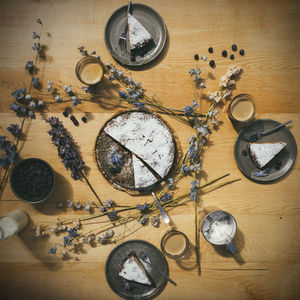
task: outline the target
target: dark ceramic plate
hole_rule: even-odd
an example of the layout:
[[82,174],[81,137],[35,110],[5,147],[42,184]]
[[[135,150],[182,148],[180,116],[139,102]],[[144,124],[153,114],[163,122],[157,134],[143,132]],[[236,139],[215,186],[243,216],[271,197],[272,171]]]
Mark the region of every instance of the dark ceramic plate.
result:
[[137,55],[134,62],[130,58],[130,53],[122,51],[119,45],[119,38],[124,29],[126,20],[127,9],[127,5],[116,10],[111,16],[106,24],[105,33],[105,42],[109,52],[120,64],[127,66],[137,67],[145,65],[151,62],[156,58],[157,58],[162,51],[165,45],[167,37],[167,32],[165,24],[160,15],[152,8],[142,4],[133,4],[133,16],[148,30],[152,37],[154,43],[147,53],[142,56]]
[[[285,127],[271,134],[265,136],[258,140],[259,143],[271,142],[283,142],[287,143],[284,149],[272,160],[265,166],[271,168],[271,171],[269,175],[265,177],[257,177],[252,173],[259,170],[254,164],[247,152],[247,157],[242,154],[243,149],[247,150],[247,144],[249,141],[249,137],[256,132],[263,131],[273,128],[281,124],[282,123],[269,119],[260,119],[252,122],[244,128],[239,134],[236,140],[234,148],[234,154],[237,165],[243,174],[252,181],[260,183],[270,183],[284,176],[291,168],[296,159],[297,151],[297,147],[295,139],[289,128]],[[279,170],[274,167],[277,160],[281,160],[282,164]]]
[[122,286],[123,278],[118,275],[120,271],[122,262],[131,251],[135,251],[137,256],[141,258],[142,252],[148,255],[152,264],[163,272],[168,275],[168,265],[166,260],[162,253],[154,245],[142,240],[130,240],[121,244],[113,249],[108,258],[106,264],[106,278],[109,285],[114,292],[121,297],[127,299],[150,299],[159,295],[164,289],[167,283],[167,280],[155,270],[150,267],[147,270],[153,282],[154,283],[150,286],[133,282],[131,283],[133,288],[131,292],[125,290]]

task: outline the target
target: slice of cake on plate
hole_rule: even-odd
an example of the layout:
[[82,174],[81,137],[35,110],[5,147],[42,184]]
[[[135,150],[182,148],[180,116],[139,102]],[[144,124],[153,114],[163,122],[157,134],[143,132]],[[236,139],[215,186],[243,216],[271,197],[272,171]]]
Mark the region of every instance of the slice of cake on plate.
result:
[[286,143],[282,142],[276,142],[274,143],[249,143],[248,146],[249,152],[252,159],[256,166],[261,169],[267,165],[271,160],[279,154],[286,145]]
[[152,283],[146,270],[144,266],[137,256],[136,255],[134,251],[132,251],[125,259],[122,263],[122,266],[118,276],[120,276],[127,280],[147,285],[151,285]]
[[152,39],[151,35],[150,34],[147,30],[132,14],[128,13],[128,37],[130,45],[130,50],[133,51],[139,50],[145,47]]

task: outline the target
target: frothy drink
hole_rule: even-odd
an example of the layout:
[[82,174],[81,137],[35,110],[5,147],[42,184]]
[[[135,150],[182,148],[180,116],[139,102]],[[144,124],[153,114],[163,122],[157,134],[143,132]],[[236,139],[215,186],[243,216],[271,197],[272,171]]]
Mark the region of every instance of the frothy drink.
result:
[[251,96],[245,95],[239,95],[233,99],[229,107],[229,113],[231,118],[236,121],[243,122],[247,122],[251,120],[254,116],[255,110],[253,102],[250,97]]
[[101,79],[103,75],[103,70],[100,64],[98,63],[86,63],[81,67],[79,72],[80,74],[81,79],[86,83],[90,85],[98,83]]

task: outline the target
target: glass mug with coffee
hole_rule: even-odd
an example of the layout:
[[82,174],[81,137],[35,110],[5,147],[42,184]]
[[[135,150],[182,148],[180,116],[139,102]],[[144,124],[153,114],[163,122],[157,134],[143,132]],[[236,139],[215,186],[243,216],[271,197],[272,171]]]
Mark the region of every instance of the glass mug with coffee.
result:
[[183,258],[188,251],[190,245],[189,241],[187,237],[183,232],[175,230],[169,230],[163,237],[161,241],[161,249],[164,254],[169,257],[172,258],[176,259]]
[[104,69],[102,64],[100,60],[97,58],[93,56],[86,56],[81,59],[77,64],[75,70],[76,75],[79,81],[80,81],[85,84],[90,85],[94,85],[100,82],[102,79],[104,73]]
[[228,114],[230,118],[230,119],[238,123],[247,123],[254,119],[255,115],[255,108],[253,99],[251,95],[245,94],[241,94],[234,97],[234,98],[231,102],[228,109]]

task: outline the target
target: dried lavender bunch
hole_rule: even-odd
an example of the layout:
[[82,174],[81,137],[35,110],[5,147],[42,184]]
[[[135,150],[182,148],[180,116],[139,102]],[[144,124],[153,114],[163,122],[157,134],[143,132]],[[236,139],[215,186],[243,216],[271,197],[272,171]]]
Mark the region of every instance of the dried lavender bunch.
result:
[[79,154],[75,149],[73,140],[71,136],[67,134],[65,129],[61,121],[56,117],[50,117],[45,121],[51,125],[52,129],[48,131],[49,134],[52,138],[52,143],[57,146],[58,150],[58,154],[66,168],[68,171],[70,168],[72,178],[76,180],[80,179],[82,176],[82,172],[85,165]]
[[16,151],[16,147],[15,145],[11,145],[10,142],[6,141],[6,137],[4,136],[0,136],[0,149],[6,153],[0,156],[0,166],[6,169],[12,164],[13,164],[18,157],[18,153]]

